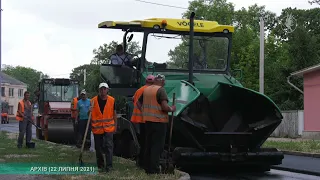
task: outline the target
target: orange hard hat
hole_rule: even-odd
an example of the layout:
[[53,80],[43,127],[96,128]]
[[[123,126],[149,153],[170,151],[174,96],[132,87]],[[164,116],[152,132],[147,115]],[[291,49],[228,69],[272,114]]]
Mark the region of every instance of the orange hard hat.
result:
[[148,75],[146,79],[146,82],[154,82],[154,78],[156,78],[152,75]]

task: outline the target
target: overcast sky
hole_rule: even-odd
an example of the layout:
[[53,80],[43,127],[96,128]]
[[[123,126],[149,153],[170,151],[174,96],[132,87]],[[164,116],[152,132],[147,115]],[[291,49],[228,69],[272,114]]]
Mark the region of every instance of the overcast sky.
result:
[[[134,0],[94,0],[90,1],[86,0],[1,0],[3,12],[1,12],[2,20],[1,25],[2,36],[1,40],[2,46],[2,64],[17,66],[18,65],[34,68],[48,74],[52,77],[69,77],[69,74],[73,68],[83,64],[90,63],[93,55],[91,51],[104,43],[108,43],[113,40],[121,42],[123,33],[121,31],[100,29],[97,28],[98,23],[108,20],[119,20],[124,21],[157,17],[162,17],[181,18],[181,14],[186,10],[160,6],[138,2]],[[282,9],[288,7],[296,7],[302,9],[308,9],[318,6],[308,4],[307,0],[228,0],[236,5],[236,9],[243,7],[247,7],[256,3],[259,5],[266,5],[266,9],[274,12],[280,14]],[[167,42],[159,43],[160,40],[152,38],[149,43],[147,59],[151,61],[159,61],[163,62],[167,60],[167,53],[170,49],[175,47],[179,42],[171,40],[163,40]],[[145,0],[153,2],[183,7],[188,7],[188,0]],[[137,41],[141,41],[141,36],[135,35],[133,40]]]

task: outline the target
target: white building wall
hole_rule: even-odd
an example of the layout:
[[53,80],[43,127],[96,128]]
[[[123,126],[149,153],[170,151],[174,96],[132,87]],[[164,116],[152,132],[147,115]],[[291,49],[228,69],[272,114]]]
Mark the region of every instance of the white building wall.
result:
[[[24,92],[27,91],[27,86],[21,85],[13,85],[6,83],[2,83],[1,87],[3,87],[5,88],[4,95],[5,95],[3,98],[2,94],[3,96],[2,91],[0,95],[2,101],[5,101],[9,103],[9,117],[15,117],[16,111],[17,111],[18,103],[23,97]],[[11,95],[9,91],[10,91],[10,88],[13,88],[13,94],[14,95],[10,96]],[[19,93],[19,89],[22,89],[22,93],[20,95]]]

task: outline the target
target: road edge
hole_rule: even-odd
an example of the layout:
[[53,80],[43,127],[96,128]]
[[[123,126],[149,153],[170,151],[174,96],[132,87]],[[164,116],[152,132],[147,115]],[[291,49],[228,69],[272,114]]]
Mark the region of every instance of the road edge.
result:
[[[181,178],[180,176],[178,180],[190,180],[191,178],[189,174],[183,171],[175,169],[175,171],[176,171],[181,174]],[[53,142],[41,140],[37,139],[37,140],[45,142],[51,144],[58,144],[62,146],[68,147],[69,148],[73,148],[78,149],[76,148],[75,147],[63,144],[61,144]],[[0,130],[3,131],[4,131],[8,133],[17,135],[20,133],[16,133],[4,130]],[[35,139],[37,138],[33,138],[31,139]]]
[[320,158],[320,154],[318,153],[310,153],[295,151],[288,151],[282,150],[283,153],[287,155],[303,156],[307,157]]
[[312,171],[304,170],[300,169],[290,168],[278,166],[271,166],[271,169],[286,171],[291,172],[303,174],[309,175],[318,176],[320,177],[320,172]]

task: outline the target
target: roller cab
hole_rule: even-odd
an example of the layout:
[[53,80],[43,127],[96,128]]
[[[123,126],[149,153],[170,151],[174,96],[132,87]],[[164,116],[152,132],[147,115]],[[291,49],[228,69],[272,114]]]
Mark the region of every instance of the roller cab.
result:
[[78,81],[67,79],[41,79],[38,85],[38,90],[36,93],[38,102],[39,110],[37,118],[37,125],[43,129],[41,130],[37,129],[37,138],[54,142],[67,142],[74,143],[76,136],[74,120],[71,117],[71,102],[74,97],[78,97]]

